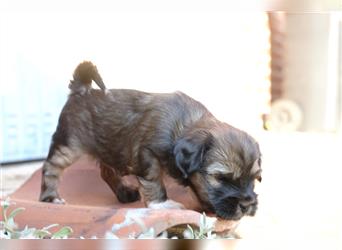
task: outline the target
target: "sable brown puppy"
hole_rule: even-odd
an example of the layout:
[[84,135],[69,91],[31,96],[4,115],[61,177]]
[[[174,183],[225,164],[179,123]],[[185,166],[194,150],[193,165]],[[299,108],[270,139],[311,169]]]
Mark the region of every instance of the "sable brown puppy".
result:
[[[257,142],[246,133],[218,120],[199,102],[180,92],[165,94],[155,94],[123,89],[106,90],[95,66],[89,62],[84,62],[76,68],[73,81],[69,85],[71,92],[60,116],[57,129],[53,136],[49,153],[43,167],[42,184],[40,200],[48,202],[63,202],[57,191],[58,180],[63,171],[83,154],[88,154],[96,158],[100,164],[102,177],[116,194],[120,202],[131,202],[142,198],[146,205],[153,208],[164,207],[181,207],[178,203],[168,200],[162,180],[162,172],[165,172],[182,184],[191,187],[206,210],[214,212],[219,216],[226,219],[239,219],[244,215],[254,215],[257,208],[257,197],[254,191],[254,181],[261,178],[260,153]],[[124,185],[121,181],[121,177],[130,174],[136,175],[140,184],[139,191]],[[102,90],[91,89],[91,78],[101,86]]]

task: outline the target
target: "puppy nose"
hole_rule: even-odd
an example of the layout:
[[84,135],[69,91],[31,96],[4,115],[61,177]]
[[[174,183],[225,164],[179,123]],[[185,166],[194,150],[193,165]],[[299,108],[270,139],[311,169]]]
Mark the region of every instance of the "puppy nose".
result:
[[239,202],[239,205],[242,207],[246,208],[255,203],[255,197],[254,197],[250,195],[246,195],[248,196],[244,196]]

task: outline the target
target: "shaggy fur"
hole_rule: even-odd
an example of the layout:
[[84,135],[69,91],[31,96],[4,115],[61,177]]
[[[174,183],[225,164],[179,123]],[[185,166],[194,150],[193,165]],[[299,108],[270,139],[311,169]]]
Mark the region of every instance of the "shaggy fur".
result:
[[[153,94],[134,90],[116,89],[106,91],[103,83],[94,65],[89,62],[84,62],[77,67],[70,85],[71,93],[60,115],[57,129],[53,136],[49,153],[43,167],[42,184],[40,200],[48,202],[63,202],[57,191],[58,181],[64,169],[73,163],[83,154],[88,154],[94,157],[100,162],[101,174],[121,202],[131,202],[142,198],[146,205],[152,207],[167,200],[167,195],[162,179],[163,172],[176,179],[182,185],[190,186],[196,194],[206,210],[214,212],[219,216],[228,219],[239,219],[244,215],[254,215],[257,208],[257,197],[254,191],[254,180],[260,178],[260,152],[257,142],[246,133],[218,120],[199,102],[180,92],[161,94]],[[140,185],[138,191],[121,183],[121,177],[130,174],[136,175]],[[91,79],[103,84],[101,90],[91,89]]]

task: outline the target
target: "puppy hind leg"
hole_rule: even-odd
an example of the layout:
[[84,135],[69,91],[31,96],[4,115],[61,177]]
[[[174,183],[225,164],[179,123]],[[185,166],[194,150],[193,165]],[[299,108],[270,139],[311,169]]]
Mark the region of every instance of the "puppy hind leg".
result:
[[79,157],[80,153],[66,146],[62,146],[54,147],[52,146],[48,157],[44,163],[42,169],[42,176],[41,191],[39,200],[45,202],[62,203],[66,202],[62,199],[61,199],[58,193],[58,184],[61,176],[65,168],[66,168],[76,161]]
[[108,185],[114,193],[119,201],[122,203],[127,203],[136,201],[140,199],[140,195],[138,190],[137,189],[124,184],[122,178],[115,171],[115,170],[108,166],[103,163],[100,163],[101,175],[102,178]]

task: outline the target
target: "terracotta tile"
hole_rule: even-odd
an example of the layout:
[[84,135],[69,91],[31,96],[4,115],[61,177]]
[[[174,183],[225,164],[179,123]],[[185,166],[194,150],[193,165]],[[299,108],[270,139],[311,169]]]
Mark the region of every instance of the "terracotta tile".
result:
[[[59,205],[39,202],[38,198],[40,190],[41,174],[41,169],[37,170],[26,183],[11,195],[11,200],[16,203],[13,207],[25,207],[26,211],[16,217],[16,221],[22,227],[28,225],[31,227],[42,227],[51,224],[57,223],[61,225],[67,225],[72,227],[74,231],[72,237],[77,237],[82,236],[87,237],[96,236],[100,238],[103,237],[106,231],[110,231],[114,225],[115,234],[120,237],[127,237],[131,234],[138,234],[142,232],[142,228],[135,221],[142,221],[147,228],[153,227],[157,234],[169,228],[177,225],[188,224],[198,225],[201,214],[201,206],[195,198],[190,189],[181,186],[177,184],[170,178],[165,179],[167,192],[170,198],[175,200],[184,204],[187,209],[183,210],[170,209],[160,210],[147,209],[140,201],[126,204],[120,203],[107,185],[100,177],[100,171],[95,162],[85,157],[81,159],[64,172],[60,185],[60,194],[66,200],[67,204],[63,205]],[[237,222],[219,220],[216,224],[215,232],[228,232],[237,225]],[[134,177],[129,180],[134,184]]]

